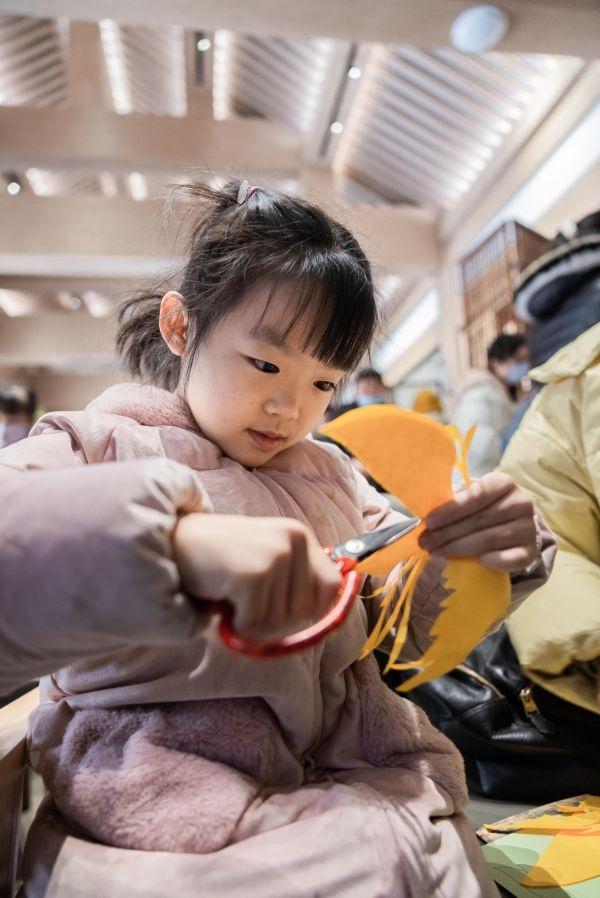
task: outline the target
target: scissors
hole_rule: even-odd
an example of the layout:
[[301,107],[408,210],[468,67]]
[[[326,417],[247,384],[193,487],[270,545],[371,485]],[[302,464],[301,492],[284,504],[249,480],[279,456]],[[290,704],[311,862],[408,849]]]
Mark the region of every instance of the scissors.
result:
[[233,627],[234,605],[227,600],[210,600],[196,599],[194,604],[204,612],[221,615],[219,630],[220,639],[229,648],[235,652],[252,657],[269,658],[286,656],[305,649],[315,644],[341,625],[351,611],[361,584],[361,576],[356,569],[358,563],[383,548],[394,543],[412,531],[421,523],[421,519],[417,517],[404,520],[394,525],[351,538],[338,546],[326,548],[325,552],[335,563],[343,579],[336,602],[325,616],[315,623],[300,631],[272,641],[259,641],[240,635]]

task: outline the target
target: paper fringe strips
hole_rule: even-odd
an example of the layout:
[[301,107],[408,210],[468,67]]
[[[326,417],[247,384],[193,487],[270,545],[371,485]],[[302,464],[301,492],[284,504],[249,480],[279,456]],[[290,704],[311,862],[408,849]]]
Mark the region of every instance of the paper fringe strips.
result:
[[556,804],[555,808],[558,813],[548,813],[541,816],[512,823],[486,824],[486,829],[497,832],[519,832],[524,834],[551,835],[555,837],[522,880],[521,884],[530,887],[545,887],[569,885],[595,878],[600,876],[600,797],[588,795],[576,806]]
[[[430,556],[417,544],[424,527],[423,523],[406,537],[376,553],[357,567],[360,571],[372,576],[386,576],[402,561],[402,568],[388,580],[385,587],[372,595],[381,596],[379,617],[362,651],[363,658],[392,634],[393,642],[385,670],[417,669],[417,673],[397,688],[402,693],[440,676],[457,666],[480,641],[494,622],[504,616],[508,608],[511,590],[509,574],[490,570],[473,559],[454,559],[448,562],[444,571],[445,586],[451,593],[441,604],[442,610],[429,632],[434,641],[418,661],[405,663],[399,660],[407,635],[415,587]],[[453,498],[452,471],[457,467],[467,485],[471,482],[467,464],[468,452],[475,428],[463,436],[453,425],[445,426],[423,415],[390,405],[374,405],[350,411],[322,427],[323,434],[342,445],[359,460],[374,478],[416,515],[424,519],[437,507]]]

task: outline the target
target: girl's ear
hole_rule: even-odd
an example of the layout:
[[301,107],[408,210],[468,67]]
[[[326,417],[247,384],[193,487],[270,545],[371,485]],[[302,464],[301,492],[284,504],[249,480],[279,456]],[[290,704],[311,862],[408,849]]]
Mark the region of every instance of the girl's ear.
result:
[[159,326],[162,337],[172,353],[182,357],[186,349],[188,317],[181,294],[175,291],[169,291],[164,296],[161,302],[159,318]]

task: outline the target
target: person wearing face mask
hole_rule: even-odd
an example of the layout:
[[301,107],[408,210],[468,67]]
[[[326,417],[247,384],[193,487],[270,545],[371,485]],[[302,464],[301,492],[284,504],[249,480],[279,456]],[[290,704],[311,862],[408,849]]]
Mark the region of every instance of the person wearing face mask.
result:
[[34,394],[22,385],[10,385],[3,388],[0,392],[0,449],[13,444],[27,437],[33,424],[33,416],[36,404]]
[[356,379],[356,405],[360,407],[373,404],[379,404],[391,402],[390,390],[384,385],[381,374],[374,369],[370,368],[359,372]]
[[464,434],[474,425],[478,426],[469,451],[469,469],[473,477],[480,477],[494,469],[498,464],[502,454],[504,433],[510,424],[514,414],[522,380],[529,371],[528,351],[524,335],[501,334],[487,347],[488,370],[472,370],[467,372],[459,389],[454,409],[451,415],[451,422]]
[[[355,379],[355,396],[353,401],[339,405],[330,405],[324,417],[323,422],[332,420],[351,410],[361,407],[378,404],[384,404],[392,402],[390,389],[385,386],[381,374],[373,368],[367,368],[359,371]],[[346,454],[350,456],[354,467],[365,477],[372,486],[380,492],[385,493],[382,486],[375,481],[361,463],[355,458],[340,444],[336,444]],[[330,443],[336,442],[322,435],[317,427],[314,433],[316,439]],[[396,498],[386,493],[386,497],[390,500],[394,508],[399,508]]]

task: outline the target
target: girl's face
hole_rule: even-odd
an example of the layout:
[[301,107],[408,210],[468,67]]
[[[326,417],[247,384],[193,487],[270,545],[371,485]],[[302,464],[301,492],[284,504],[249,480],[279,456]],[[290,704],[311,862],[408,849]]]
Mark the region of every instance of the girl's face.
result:
[[312,323],[300,320],[284,338],[294,300],[284,285],[271,292],[267,287],[254,289],[235,310],[218,324],[206,340],[199,346],[192,364],[185,392],[185,398],[197,423],[205,435],[218,445],[227,456],[248,467],[261,467],[285,449],[302,439],[322,417],[335,388],[346,372],[330,367],[302,350],[306,329]]

